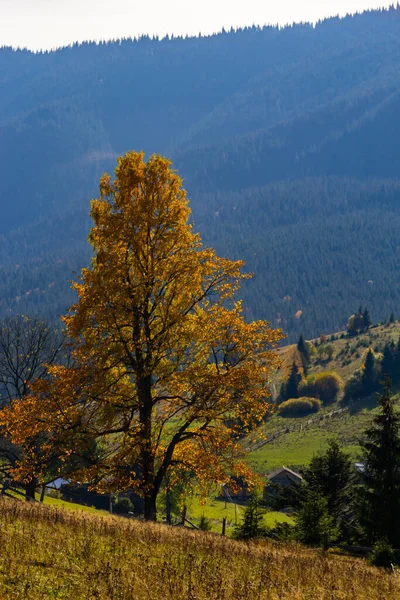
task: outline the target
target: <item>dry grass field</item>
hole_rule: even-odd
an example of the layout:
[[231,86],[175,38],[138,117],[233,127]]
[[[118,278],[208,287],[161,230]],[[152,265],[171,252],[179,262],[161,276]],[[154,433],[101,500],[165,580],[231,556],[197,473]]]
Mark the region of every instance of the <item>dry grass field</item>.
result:
[[159,525],[149,525],[114,517],[104,517],[0,498],[0,600],[46,600],[56,598],[66,600],[329,600],[387,600],[400,598],[400,579],[389,572],[370,567],[363,561],[302,548],[298,546],[267,543],[240,543],[216,535]]

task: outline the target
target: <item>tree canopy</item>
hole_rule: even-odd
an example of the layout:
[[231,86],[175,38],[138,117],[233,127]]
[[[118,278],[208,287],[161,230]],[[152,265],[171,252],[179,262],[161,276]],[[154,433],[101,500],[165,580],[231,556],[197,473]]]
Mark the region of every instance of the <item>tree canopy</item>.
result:
[[[232,473],[243,473],[247,470],[240,461],[242,450],[239,437],[262,419],[268,410],[269,375],[279,364],[276,348],[282,338],[282,331],[273,329],[264,321],[246,322],[240,301],[235,300],[235,294],[247,276],[241,272],[243,263],[218,257],[212,249],[206,248],[188,220],[190,212],[180,177],[172,170],[170,161],[154,154],[146,164],[143,153],[131,152],[118,159],[115,180],[105,174],[100,181],[100,198],[92,202],[91,214],[94,224],[89,237],[94,253],[91,267],[83,270],[80,280],[73,285],[79,299],[63,320],[73,347],[73,367],[60,366],[49,368],[51,379],[39,381],[29,399],[12,405],[4,416],[16,442],[22,444],[35,432],[46,430],[52,434],[52,441],[69,453],[96,438],[102,450],[92,465],[79,472],[80,477],[112,490],[134,488],[145,498],[145,518],[156,519],[156,498],[167,472],[172,479],[182,472],[192,472],[201,484],[226,481]],[[21,473],[28,465],[21,463]]]

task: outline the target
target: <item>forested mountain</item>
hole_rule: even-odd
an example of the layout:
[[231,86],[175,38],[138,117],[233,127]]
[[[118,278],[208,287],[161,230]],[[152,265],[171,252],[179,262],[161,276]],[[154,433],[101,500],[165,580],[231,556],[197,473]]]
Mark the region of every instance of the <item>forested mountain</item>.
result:
[[99,44],[89,43],[42,54],[0,49],[0,312],[36,312],[51,317],[64,312],[73,298],[67,282],[91,258],[87,243],[89,199],[96,195],[98,178],[104,170],[113,170],[116,157],[131,148],[170,155],[189,193],[195,223],[204,240],[226,256],[244,259],[255,278],[246,286],[244,299],[249,316],[266,318],[282,326],[294,337],[301,329],[309,336],[343,327],[349,314],[361,303],[368,305],[376,321],[400,310],[400,7],[353,16],[329,19],[315,25],[301,24],[282,29],[254,27],[207,37],[127,40]]

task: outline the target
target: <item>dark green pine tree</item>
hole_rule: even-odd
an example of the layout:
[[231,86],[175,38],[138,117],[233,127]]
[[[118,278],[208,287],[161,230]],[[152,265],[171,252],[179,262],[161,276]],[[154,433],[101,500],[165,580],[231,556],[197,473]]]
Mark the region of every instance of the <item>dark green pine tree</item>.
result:
[[394,356],[393,377],[393,382],[397,385],[400,381],[400,337],[394,350]]
[[391,323],[389,324],[394,324],[395,322],[395,317],[393,311],[390,316],[389,322]]
[[282,382],[280,388],[279,394],[276,401],[276,404],[279,405],[286,400],[287,400],[286,393],[286,386],[284,382]]
[[367,331],[369,329],[372,324],[371,317],[368,309],[367,306],[364,310],[363,315],[363,321],[364,327]]
[[310,355],[308,346],[304,339],[302,332],[297,343],[297,348],[300,354],[305,375],[307,375],[309,362],[310,360]]
[[307,344],[304,339],[302,332],[297,343],[297,348],[301,355],[303,355],[307,360],[308,361],[310,357],[309,353],[309,349]]
[[395,353],[394,348],[392,344],[386,344],[383,351],[383,355],[381,363],[380,376],[382,382],[386,376],[393,378],[394,373],[395,357]]
[[362,392],[363,396],[367,396],[373,393],[376,389],[376,381],[375,362],[375,358],[372,350],[369,350],[366,356],[364,366],[364,370],[362,376]]
[[305,488],[304,497],[297,515],[296,522],[297,535],[300,541],[306,545],[315,546],[321,545],[324,538],[324,534],[328,534],[330,539],[335,539],[337,535],[337,530],[332,517],[329,513],[327,500],[317,492],[311,489]]
[[299,397],[298,390],[299,385],[301,381],[301,376],[298,369],[297,364],[293,363],[288,381],[286,385],[286,399],[291,399]]
[[234,536],[235,538],[244,540],[262,537],[265,533],[266,529],[264,523],[265,509],[262,504],[262,499],[260,493],[254,491],[249,499],[244,512],[242,523],[235,528]]
[[309,488],[326,499],[329,513],[339,526],[347,518],[352,503],[351,484],[353,470],[351,458],[343,451],[336,440],[330,440],[327,450],[323,453],[314,456],[309,465],[303,472],[303,477]]
[[362,441],[364,469],[362,475],[362,485],[360,489],[360,522],[366,535],[369,545],[381,540],[387,540],[392,546],[400,548],[400,416],[395,407],[395,401],[391,389],[390,379],[386,378],[383,392],[379,397],[380,412],[374,419],[372,425],[365,433]]

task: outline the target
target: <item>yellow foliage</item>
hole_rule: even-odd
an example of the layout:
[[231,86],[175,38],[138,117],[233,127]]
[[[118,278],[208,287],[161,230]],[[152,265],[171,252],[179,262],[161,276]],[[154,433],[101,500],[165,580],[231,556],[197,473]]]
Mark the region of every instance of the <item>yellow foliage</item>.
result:
[[[147,519],[155,518],[155,499],[166,473],[176,470],[194,474],[204,487],[210,482],[224,482],[230,473],[244,472],[238,435],[250,430],[268,411],[269,383],[271,372],[280,366],[276,349],[282,337],[281,330],[273,330],[265,321],[245,322],[241,302],[234,302],[234,295],[248,276],[241,273],[243,262],[219,258],[212,249],[203,246],[199,235],[188,222],[190,211],[180,177],[172,170],[170,161],[155,154],[145,163],[143,153],[132,152],[119,159],[114,182],[107,174],[100,181],[100,198],[91,202],[91,214],[94,224],[89,237],[95,253],[91,267],[83,270],[80,280],[73,285],[79,299],[63,320],[73,344],[74,367],[51,367],[49,380],[38,382],[33,395],[27,401],[13,405],[1,418],[15,442],[24,446],[34,433],[49,432],[48,457],[54,450],[54,439],[65,464],[94,438],[101,443],[96,462],[74,474],[115,490],[131,487],[137,489],[145,498]],[[25,463],[21,463],[19,472],[23,475]]]

